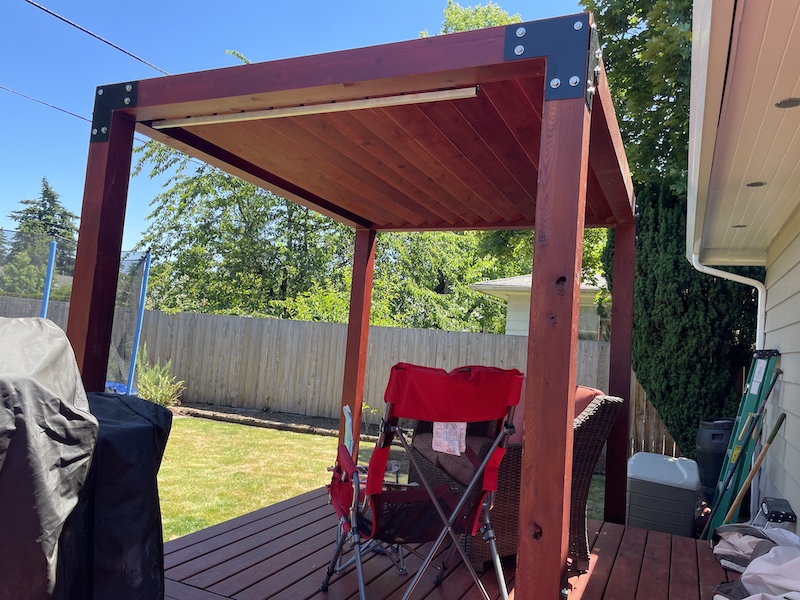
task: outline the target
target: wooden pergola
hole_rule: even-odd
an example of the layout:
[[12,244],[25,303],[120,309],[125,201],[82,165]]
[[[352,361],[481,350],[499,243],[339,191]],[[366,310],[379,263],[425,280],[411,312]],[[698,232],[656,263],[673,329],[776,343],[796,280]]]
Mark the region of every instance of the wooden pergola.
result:
[[[524,482],[520,500],[520,527],[516,598],[557,598],[566,568],[581,260],[583,227],[616,227],[609,394],[629,398],[634,257],[634,198],[629,172],[591,16],[583,14],[339,52],[102,86],[97,89],[68,329],[87,391],[103,390],[108,355],[134,132],[145,135],[356,228],[351,303],[342,402],[352,407],[355,422],[359,423],[366,360],[374,252],[377,231],[402,231],[535,228],[535,256],[525,399]],[[607,450],[606,521],[624,521],[628,409],[618,416]]]

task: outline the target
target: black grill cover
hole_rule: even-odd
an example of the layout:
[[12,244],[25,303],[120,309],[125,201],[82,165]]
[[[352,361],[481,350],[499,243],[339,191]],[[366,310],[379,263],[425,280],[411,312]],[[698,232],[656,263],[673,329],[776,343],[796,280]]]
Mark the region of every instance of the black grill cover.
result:
[[165,408],[137,397],[100,393],[88,393],[89,407],[100,425],[94,457],[84,492],[63,533],[61,542],[63,561],[59,566],[59,587],[63,589],[62,598],[103,600],[138,599],[164,598],[164,574],[162,525],[157,485],[157,474],[170,431],[172,414]]
[[90,412],[72,349],[63,331],[51,322],[43,319],[18,319],[0,318],[0,600],[53,598],[56,594],[56,573],[59,556],[58,540],[67,519],[76,504],[88,472],[97,431],[97,422]]

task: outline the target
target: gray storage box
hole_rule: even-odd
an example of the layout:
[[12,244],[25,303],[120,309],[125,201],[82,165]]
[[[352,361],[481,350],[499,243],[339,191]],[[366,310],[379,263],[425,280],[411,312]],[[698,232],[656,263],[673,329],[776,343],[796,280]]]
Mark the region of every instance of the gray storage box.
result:
[[695,461],[684,458],[675,458],[652,453],[642,452],[633,455],[627,462],[627,480],[626,525],[684,536],[692,536],[695,509],[701,484],[698,467]]

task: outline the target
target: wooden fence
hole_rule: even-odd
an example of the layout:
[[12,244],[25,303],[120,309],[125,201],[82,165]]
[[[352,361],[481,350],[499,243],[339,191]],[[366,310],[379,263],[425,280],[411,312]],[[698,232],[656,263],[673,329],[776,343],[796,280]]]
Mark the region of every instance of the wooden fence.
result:
[[[186,313],[171,315],[146,310],[142,334],[150,359],[172,360],[172,372],[186,384],[183,401],[246,408],[258,408],[318,416],[336,417],[339,411],[346,337],[346,325]],[[527,337],[378,327],[371,327],[365,386],[365,402],[372,407],[380,407],[390,366],[401,360],[450,369],[465,364],[488,364],[526,371]],[[634,375],[630,400],[629,430],[631,454],[641,450],[679,456],[679,450]],[[581,384],[608,390],[609,346],[607,342],[579,340],[577,381]],[[2,297],[0,301],[0,317],[38,316],[40,301]],[[66,326],[68,302],[51,302],[48,316],[62,328]]]
[[[319,416],[335,417],[339,415],[346,339],[346,325],[184,313],[172,315],[146,311],[142,339],[146,341],[149,359],[171,359],[173,373],[187,385],[183,398],[187,402],[257,408]],[[464,364],[489,364],[505,368],[526,369],[527,337],[379,327],[372,326],[370,330],[364,400],[369,406],[380,407],[390,367],[397,362],[404,361],[451,369]],[[578,379],[581,384],[608,389],[609,343],[580,340]]]
[[679,448],[662,421],[657,410],[648,400],[647,393],[639,383],[634,373],[632,376],[629,415],[629,455],[642,451],[656,453],[676,457],[681,455]]

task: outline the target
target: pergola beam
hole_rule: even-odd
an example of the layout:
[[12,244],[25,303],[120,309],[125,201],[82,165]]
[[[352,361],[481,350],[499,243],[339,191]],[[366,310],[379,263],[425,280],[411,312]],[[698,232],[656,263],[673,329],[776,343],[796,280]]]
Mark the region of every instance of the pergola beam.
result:
[[614,245],[612,321],[609,377],[609,394],[623,398],[625,401],[618,413],[607,442],[604,517],[607,522],[624,523],[626,507],[626,467],[628,454],[629,436],[628,428],[631,392],[631,363],[635,261],[635,224],[625,224],[616,226]]
[[566,573],[569,531],[574,407],[577,363],[577,341],[581,263],[584,225],[590,115],[584,98],[544,101],[543,113],[540,175],[538,189],[532,291],[528,352],[522,468],[524,485],[520,487],[519,548],[516,588],[518,598],[558,598]]
[[[353,454],[357,456],[361,425],[361,417],[368,345],[369,323],[375,252],[376,230],[356,230],[355,240],[349,316],[341,407],[350,406],[353,420],[352,427],[354,446]],[[343,443],[346,430],[344,416],[340,414],[339,442]]]
[[127,115],[117,110],[108,114],[107,141],[94,141],[90,144],[70,306],[67,333],[73,348],[86,391],[93,392],[104,392],[112,329],[130,170],[135,122]]

